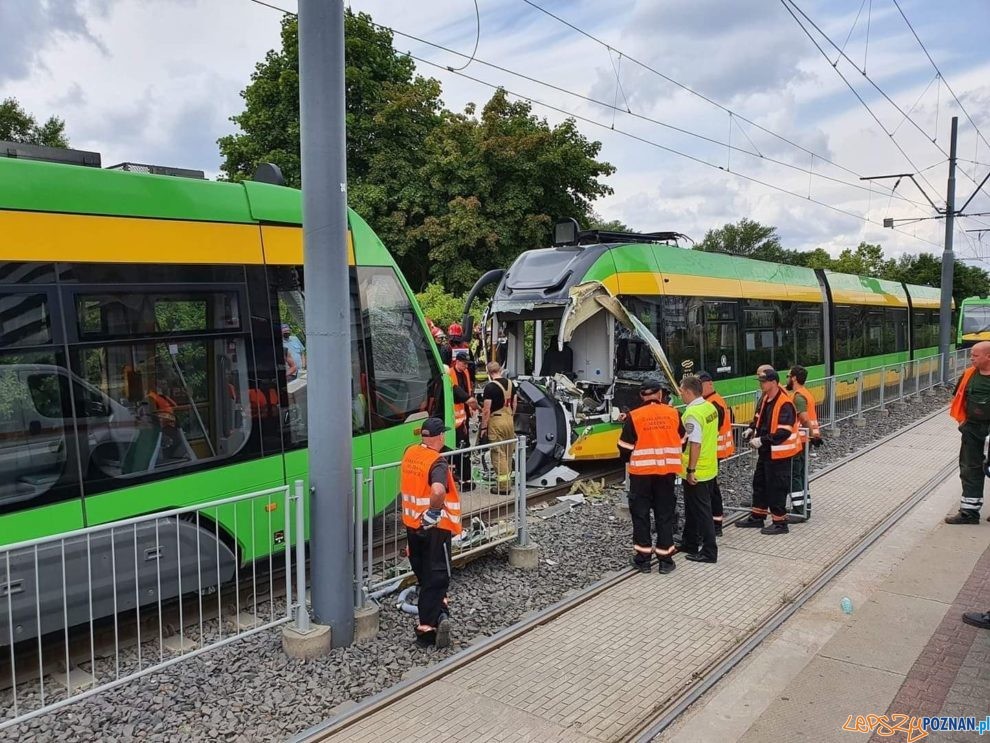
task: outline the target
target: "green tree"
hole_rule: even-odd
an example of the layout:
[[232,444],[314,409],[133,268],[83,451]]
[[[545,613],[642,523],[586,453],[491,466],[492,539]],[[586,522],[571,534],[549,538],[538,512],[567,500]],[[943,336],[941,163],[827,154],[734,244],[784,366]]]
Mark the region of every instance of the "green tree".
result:
[[[922,253],[918,255],[903,255],[894,264],[887,278],[908,283],[936,287],[941,285],[941,259],[930,253]],[[952,295],[958,307],[963,298],[990,293],[990,275],[982,268],[968,265],[956,259],[954,266]]]
[[445,291],[439,283],[430,283],[425,288],[423,292],[416,294],[416,298],[423,311],[424,315],[445,331],[451,323],[461,321],[464,305],[463,298],[455,296]]
[[604,231],[609,232],[634,232],[636,231],[618,219],[606,220],[593,210],[587,220],[587,229]]
[[23,108],[15,98],[9,97],[0,102],[0,140],[29,144],[64,148],[68,147],[69,143],[65,133],[65,121],[55,116],[51,116],[44,123],[39,124],[35,117],[27,112]]
[[833,260],[829,268],[838,272],[883,278],[887,278],[894,269],[895,260],[884,258],[883,250],[880,245],[862,242],[854,249],[845,248],[840,254],[838,258]]
[[784,249],[781,244],[776,227],[762,224],[747,218],[742,218],[737,224],[729,223],[720,228],[708,230],[702,240],[693,249],[708,252],[721,252],[765,261],[797,265],[804,265],[804,252]]
[[[590,216],[593,200],[612,191],[598,179],[615,171],[611,165],[596,160],[601,144],[585,139],[571,119],[553,127],[533,115],[529,103],[511,101],[499,90],[476,116],[473,103],[460,115],[441,108],[439,82],[414,75],[413,61],[393,51],[391,33],[376,28],[368,15],[347,13],[345,23],[348,201],[372,226],[391,251],[414,290],[438,281],[455,294],[465,291],[488,268],[508,265],[521,251],[548,244],[550,226],[554,217],[572,217],[584,224]],[[300,186],[297,23],[293,17],[283,20],[281,50],[269,52],[256,68],[243,95],[246,109],[232,118],[242,132],[219,139],[225,177],[236,181],[250,176],[261,161],[278,163],[290,185]]]

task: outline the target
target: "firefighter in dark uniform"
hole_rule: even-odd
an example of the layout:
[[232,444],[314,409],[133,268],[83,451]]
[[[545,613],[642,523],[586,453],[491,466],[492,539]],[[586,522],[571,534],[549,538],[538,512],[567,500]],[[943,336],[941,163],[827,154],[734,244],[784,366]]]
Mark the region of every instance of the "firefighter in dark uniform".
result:
[[956,386],[949,414],[959,423],[961,438],[959,468],[962,491],[959,513],[944,518],[947,524],[979,524],[985,483],[984,464],[985,455],[984,448],[986,439],[990,431],[990,341],[981,341],[971,348],[971,365],[962,375]]
[[[457,450],[470,447],[470,418],[478,409],[478,402],[474,394],[468,366],[469,354],[466,349],[458,349],[453,352],[453,365],[449,371],[454,400],[455,438]],[[455,464],[459,486],[461,492],[468,492],[476,488],[472,478],[470,454],[455,455]]]
[[[621,459],[628,464],[629,478],[629,506],[633,524],[634,566],[642,572],[650,572],[651,557],[656,553],[660,574],[670,573],[676,567],[672,557],[676,551],[673,538],[674,512],[676,502],[675,479],[681,468],[681,439],[683,432],[677,411],[669,404],[670,390],[666,383],[656,379],[648,379],[641,384],[640,395],[643,404],[627,414],[618,445]],[[651,511],[656,525],[656,545],[653,544],[650,515]]]
[[[744,433],[744,438],[752,448],[757,450],[758,458],[753,480],[753,500],[750,517],[735,523],[738,528],[761,528],[762,534],[773,535],[788,533],[787,497],[790,487],[791,459],[802,450],[798,434],[796,409],[788,394],[779,383],[779,376],[774,369],[762,367],[757,376],[762,394],[753,426]],[[766,515],[771,515],[772,522],[770,526],[764,526]]]
[[400,485],[403,524],[406,528],[409,559],[419,585],[417,641],[421,644],[445,647],[450,645],[450,624],[447,609],[447,592],[451,576],[450,555],[451,538],[461,533],[461,514],[460,501],[455,482],[447,462],[440,454],[444,449],[444,432],[449,430],[440,418],[428,418],[421,428],[422,443],[408,447],[401,462]]

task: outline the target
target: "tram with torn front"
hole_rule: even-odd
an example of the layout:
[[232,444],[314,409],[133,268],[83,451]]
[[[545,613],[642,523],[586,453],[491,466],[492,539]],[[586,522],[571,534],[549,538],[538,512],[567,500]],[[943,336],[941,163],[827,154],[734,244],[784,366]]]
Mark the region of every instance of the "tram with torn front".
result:
[[[637,234],[579,230],[573,219],[556,223],[552,247],[523,252],[508,269],[491,271],[481,278],[468,296],[465,323],[473,300],[494,284],[494,295],[484,311],[482,326],[516,380],[523,400],[516,429],[528,436],[527,476],[536,480],[568,479],[568,463],[616,458],[620,413],[638,404],[638,383],[649,374],[706,370],[723,396],[752,391],[756,366],[767,363],[782,371],[798,363],[809,370],[808,388],[821,400],[825,389],[814,380],[916,360],[914,374],[923,374],[936,365],[940,294],[937,288],[680,248],[677,232]],[[734,407],[736,420],[748,420],[754,411],[751,397]],[[855,395],[856,378],[836,386],[836,397]],[[866,390],[881,384],[880,371],[864,375]]]

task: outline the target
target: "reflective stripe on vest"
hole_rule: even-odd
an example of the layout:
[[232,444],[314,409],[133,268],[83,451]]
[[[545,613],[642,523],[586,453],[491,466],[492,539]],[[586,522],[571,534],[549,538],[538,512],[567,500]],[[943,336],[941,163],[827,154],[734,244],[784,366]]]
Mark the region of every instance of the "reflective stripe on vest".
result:
[[[787,430],[789,435],[783,442],[777,445],[771,445],[771,458],[777,460],[790,458],[802,452],[802,445],[797,433],[798,424],[779,424],[779,411],[787,404],[793,404],[789,396],[783,388],[779,388],[778,395],[769,403],[772,407],[770,426],[770,432],[775,433],[781,430]],[[757,416],[757,428],[758,428],[768,402],[765,395]]]
[[[683,412],[682,417],[686,429],[688,420],[693,420],[695,424],[701,427],[702,439],[698,459],[695,465],[695,476],[699,482],[710,481],[718,475],[718,459],[717,455],[718,437],[718,413],[714,405],[709,401],[704,402],[687,406]],[[689,460],[689,451],[685,450],[682,459],[683,467],[686,471]]]
[[[806,413],[808,417],[808,428],[810,432],[811,438],[820,438],[820,427],[817,417],[816,402],[814,396],[802,385],[795,383],[793,391],[794,395],[800,395],[805,399],[807,408]],[[802,445],[808,440],[808,435],[805,431],[801,429],[799,424],[799,438]]]
[[730,408],[722,396],[715,392],[705,398],[709,402],[721,409],[723,414],[722,423],[718,430],[718,435],[717,458],[721,460],[733,455],[735,452],[735,445],[732,427],[732,417]]
[[[460,385],[469,395],[472,392],[470,380],[470,375],[468,370],[463,371],[463,380],[458,381],[458,372],[453,366],[448,369],[448,374],[451,380],[453,389]],[[455,403],[453,407],[455,427],[460,428],[467,420],[467,411],[465,403]]]
[[[423,513],[429,509],[432,489],[429,479],[430,472],[434,465],[441,457],[440,453],[421,444],[408,447],[403,456],[400,472],[400,489],[402,505],[402,521],[405,526],[416,529],[421,527]],[[461,533],[461,509],[459,497],[451,469],[447,469],[446,494],[437,527],[448,531],[455,536]]]
[[636,434],[637,440],[630,456],[629,475],[661,475],[676,474],[680,471],[681,461],[681,451],[679,429],[679,418],[676,410],[668,405],[651,402],[634,409],[630,414]]
[[961,424],[966,421],[965,402],[965,391],[969,381],[972,376],[976,371],[976,367],[970,366],[963,374],[950,407],[950,416]]

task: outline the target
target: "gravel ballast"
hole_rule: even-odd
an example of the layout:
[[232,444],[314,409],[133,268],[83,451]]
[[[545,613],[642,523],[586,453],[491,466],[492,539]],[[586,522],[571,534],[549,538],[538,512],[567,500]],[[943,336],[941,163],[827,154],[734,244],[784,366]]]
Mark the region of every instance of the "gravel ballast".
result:
[[[311,662],[292,660],[283,653],[279,629],[264,631],[78,703],[0,732],[0,740],[76,742],[100,740],[185,741],[278,741],[331,717],[338,705],[358,701],[392,686],[415,668],[428,666],[465,648],[477,637],[490,635],[518,621],[523,614],[558,602],[566,592],[587,586],[609,572],[627,567],[630,556],[630,524],[615,515],[615,505],[623,495],[619,485],[565,514],[544,521],[532,510],[529,519],[531,538],[540,546],[540,569],[528,572],[509,567],[504,546],[454,572],[450,597],[454,627],[452,647],[444,650],[418,648],[412,640],[414,618],[396,609],[394,595],[383,599],[379,636]],[[837,438],[825,429],[826,444],[814,452],[810,468],[814,472],[947,405],[949,392],[940,390],[901,407],[890,406],[886,412],[870,411],[862,428],[845,421]],[[749,456],[725,464],[719,477],[726,505],[749,506],[753,458]]]

